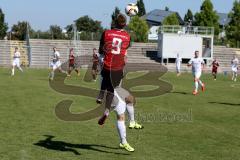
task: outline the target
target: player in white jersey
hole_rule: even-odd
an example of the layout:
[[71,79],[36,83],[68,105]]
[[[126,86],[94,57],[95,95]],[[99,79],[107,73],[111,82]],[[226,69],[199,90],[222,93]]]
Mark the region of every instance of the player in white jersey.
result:
[[14,76],[15,72],[15,67],[17,67],[22,73],[23,71],[20,65],[20,59],[21,55],[20,52],[19,52],[17,47],[15,47],[15,52],[14,53],[12,67],[12,71],[11,75]]
[[128,143],[126,139],[126,134],[125,115],[125,111],[127,110],[129,115],[130,123],[129,129],[132,123],[133,126],[131,127],[135,128],[136,127],[140,127],[135,129],[142,129],[143,127],[135,122],[134,117],[134,110],[135,98],[126,90],[120,87],[116,87],[114,90],[114,97],[112,103],[112,108],[113,106],[115,113],[116,111],[117,119],[117,127],[120,139],[120,148],[122,148],[130,152],[133,152],[134,150]]
[[235,55],[232,60],[231,62],[232,68],[231,66],[232,72],[232,79],[233,81],[237,81],[237,75],[238,69],[239,61],[236,55]]
[[56,47],[53,47],[53,56],[51,64],[50,63],[51,71],[49,77],[50,80],[53,80],[54,78],[54,73],[56,69],[57,71],[57,69],[61,72],[67,74],[66,72],[62,70],[61,65],[60,57],[60,53],[58,52]]
[[205,91],[205,85],[200,79],[202,73],[202,69],[204,65],[204,63],[203,59],[199,57],[199,51],[195,51],[195,57],[193,58],[189,61],[188,66],[192,66],[192,73],[194,77],[195,88],[193,92],[193,95],[197,95],[198,91],[198,86],[199,84],[202,88],[202,91]]
[[180,76],[181,72],[181,67],[182,59],[178,53],[177,56],[175,63],[176,65],[177,76]]

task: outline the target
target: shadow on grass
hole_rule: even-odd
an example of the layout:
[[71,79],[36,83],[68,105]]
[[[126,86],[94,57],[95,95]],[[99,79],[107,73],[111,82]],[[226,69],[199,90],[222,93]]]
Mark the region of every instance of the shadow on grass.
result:
[[[87,144],[75,144],[69,143],[62,141],[57,141],[51,140],[56,137],[55,136],[49,135],[43,135],[47,138],[39,141],[33,145],[39,146],[50,150],[52,150],[64,152],[71,152],[76,155],[82,155],[75,149],[82,149],[94,151],[106,153],[110,153],[120,155],[130,155],[128,154],[118,152],[114,152],[106,151],[107,148],[108,149],[118,149],[120,148],[116,148],[105,146],[105,145]],[[105,150],[103,150],[104,148]],[[100,148],[102,149],[99,149]]]
[[225,102],[208,102],[211,104],[216,104],[227,105],[236,106],[240,106],[240,104],[229,103]]
[[185,92],[171,92],[170,93],[175,94],[179,94],[186,95],[190,93]]

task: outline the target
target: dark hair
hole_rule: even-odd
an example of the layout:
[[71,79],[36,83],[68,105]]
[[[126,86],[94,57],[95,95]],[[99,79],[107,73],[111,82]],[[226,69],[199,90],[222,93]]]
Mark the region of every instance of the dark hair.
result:
[[116,26],[115,27],[119,29],[122,29],[126,26],[127,20],[126,16],[124,14],[120,13],[120,15],[119,13],[116,19],[116,23],[115,21]]

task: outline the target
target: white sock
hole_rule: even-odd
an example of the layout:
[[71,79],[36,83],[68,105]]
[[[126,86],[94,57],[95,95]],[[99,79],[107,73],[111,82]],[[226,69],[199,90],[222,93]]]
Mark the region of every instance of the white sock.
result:
[[130,122],[131,124],[131,122],[135,122],[134,117],[134,108],[132,104],[127,104],[127,109],[128,115]]
[[109,116],[109,111],[110,113],[109,109],[106,108],[104,112],[105,115],[108,116]]
[[15,71],[13,67],[12,69],[12,74],[13,76]]
[[201,80],[199,80],[198,82],[202,87],[203,85],[203,84]]
[[195,91],[198,91],[198,81],[195,81]]
[[23,72],[22,68],[20,67],[18,67],[21,72]]
[[125,121],[119,121],[118,119],[117,123],[117,127],[120,139],[121,143],[123,144],[127,143],[126,138],[126,130]]

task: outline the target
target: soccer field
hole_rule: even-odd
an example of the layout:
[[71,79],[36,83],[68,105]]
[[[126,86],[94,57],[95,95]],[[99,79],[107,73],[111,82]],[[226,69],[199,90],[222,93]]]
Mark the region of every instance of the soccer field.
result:
[[[32,69],[26,69],[23,74],[17,71],[15,77],[10,77],[10,70],[1,68],[0,71],[0,84],[1,88],[0,97],[0,160],[83,160],[87,159],[104,160],[126,159],[145,160],[214,160],[219,159],[228,160],[239,159],[240,155],[240,101],[239,97],[240,93],[240,82],[233,83],[229,76],[219,75],[218,80],[214,82],[209,74],[203,74],[202,79],[206,85],[206,92],[201,92],[196,96],[192,96],[193,82],[191,74],[184,74],[178,77],[173,73],[167,73],[161,78],[173,85],[173,90],[169,93],[160,96],[149,98],[137,98],[136,115],[136,119],[145,126],[143,130],[131,130],[127,129],[127,138],[129,143],[135,148],[135,152],[131,153],[118,148],[119,142],[117,131],[115,124],[116,120],[115,113],[111,113],[111,115],[104,126],[102,127],[97,124],[97,118],[88,121],[68,122],[61,120],[56,116],[54,111],[56,104],[63,100],[73,100],[71,111],[75,113],[82,112],[89,110],[96,106],[94,98],[77,95],[69,95],[56,92],[49,86],[48,77],[48,71],[43,69],[36,70]],[[80,78],[74,73],[71,78],[66,79],[64,83],[92,88],[98,88],[99,84],[94,82],[82,82],[84,71],[82,69]],[[150,88],[142,87],[142,90]]]

